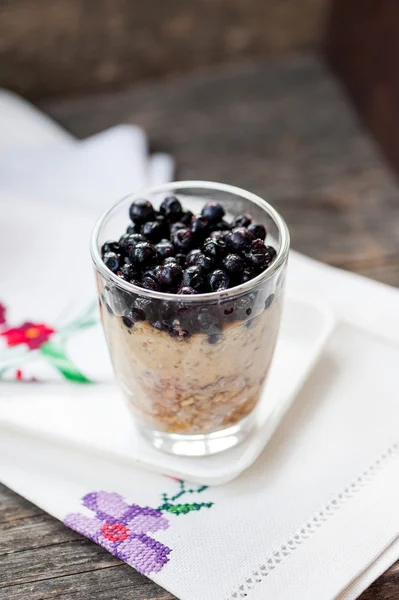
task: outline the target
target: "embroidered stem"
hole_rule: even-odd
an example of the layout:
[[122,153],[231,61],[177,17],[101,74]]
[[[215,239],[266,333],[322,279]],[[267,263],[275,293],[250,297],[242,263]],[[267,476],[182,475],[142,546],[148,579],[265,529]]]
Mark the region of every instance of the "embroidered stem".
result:
[[39,351],[48,361],[55,368],[68,380],[81,383],[91,383],[91,380],[84,375],[67,356],[62,346],[53,342],[47,342],[42,344]]
[[186,494],[200,493],[206,490],[209,486],[202,485],[195,489],[191,488],[187,489],[184,481],[179,479],[179,491],[173,496],[169,498],[165,492],[161,496],[163,503],[156,509],[160,511],[165,511],[177,515],[182,514],[186,514],[191,511],[197,511],[204,507],[209,508],[214,504],[212,503],[194,503],[174,504],[175,501]]

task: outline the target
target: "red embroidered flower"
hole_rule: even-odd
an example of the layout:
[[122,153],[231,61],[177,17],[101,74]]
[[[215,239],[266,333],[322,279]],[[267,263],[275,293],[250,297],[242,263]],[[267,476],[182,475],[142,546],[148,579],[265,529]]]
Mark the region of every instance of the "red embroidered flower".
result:
[[106,522],[101,528],[102,535],[106,538],[113,542],[123,541],[126,540],[130,532],[128,528],[124,525],[117,523],[110,524]]
[[0,325],[2,325],[6,323],[6,309],[4,305],[0,303]]
[[7,345],[11,347],[16,345],[25,344],[32,350],[39,348],[43,344],[48,341],[51,336],[55,331],[51,328],[43,324],[37,324],[29,322],[25,322],[19,327],[11,328],[3,330],[0,335],[6,338]]

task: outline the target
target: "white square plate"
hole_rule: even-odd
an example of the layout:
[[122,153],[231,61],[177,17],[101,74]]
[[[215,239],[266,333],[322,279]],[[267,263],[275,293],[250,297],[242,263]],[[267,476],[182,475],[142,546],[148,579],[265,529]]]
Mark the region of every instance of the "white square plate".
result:
[[15,429],[37,437],[90,452],[113,460],[125,462],[191,481],[209,485],[215,485],[225,483],[235,478],[255,461],[277,427],[315,363],[333,327],[333,318],[328,310],[297,299],[287,299],[284,309],[281,330],[269,376],[257,414],[257,423],[251,435],[239,445],[221,453],[202,458],[180,457],[165,454],[150,446],[141,436],[116,386],[104,384],[83,385],[69,384],[2,384],[2,400],[0,406],[0,427]]

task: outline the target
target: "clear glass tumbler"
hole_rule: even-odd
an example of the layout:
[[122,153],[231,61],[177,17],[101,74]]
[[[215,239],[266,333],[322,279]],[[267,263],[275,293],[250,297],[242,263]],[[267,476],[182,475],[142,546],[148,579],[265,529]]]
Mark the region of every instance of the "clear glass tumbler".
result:
[[[103,325],[116,378],[136,418],[142,432],[155,447],[173,454],[199,456],[216,453],[236,445],[248,435],[255,422],[255,413],[270,366],[279,329],[286,266],[289,247],[289,233],[284,220],[267,202],[250,192],[229,185],[198,181],[182,181],[159,186],[125,198],[110,209],[97,222],[92,236],[91,251],[96,271]],[[227,220],[239,214],[248,213],[267,229],[267,243],[276,249],[277,255],[271,265],[254,279],[229,290],[193,295],[180,295],[147,290],[122,280],[108,269],[102,261],[100,252],[102,244],[109,239],[119,239],[129,221],[129,207],[136,197],[146,197],[157,209],[165,196],[175,194],[186,209],[198,214],[206,201],[218,201],[224,206]]]

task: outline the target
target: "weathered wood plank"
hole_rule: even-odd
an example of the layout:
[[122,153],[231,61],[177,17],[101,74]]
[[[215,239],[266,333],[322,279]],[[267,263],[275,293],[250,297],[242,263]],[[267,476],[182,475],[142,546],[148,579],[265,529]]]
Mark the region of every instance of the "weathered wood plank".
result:
[[57,522],[49,516],[40,512],[34,516],[10,520],[0,524],[0,556],[9,552],[11,547],[13,552],[19,552],[22,550],[32,550],[37,547],[41,548],[50,545],[71,542],[79,538],[71,530],[65,529],[60,529]]
[[293,50],[316,47],[321,41],[328,0],[286,0],[279,2],[272,0],[173,0],[153,0],[146,2],[130,0],[37,0],[30,2],[24,0],[0,0],[0,86],[9,87],[34,99],[55,94],[69,94],[108,89],[114,89],[144,78],[164,77],[177,72],[183,73],[226,61],[247,59],[254,56],[269,56]]
[[[1,557],[2,567],[4,574],[0,582],[0,589],[9,586],[14,586],[18,584],[29,584],[48,579],[50,574],[52,580],[79,573],[92,571],[118,565],[119,561],[110,554],[105,552],[98,546],[91,544],[77,536],[75,540],[62,542],[58,540],[69,535],[68,529],[58,524],[58,535],[54,535],[54,543],[41,542],[41,536],[39,531],[35,530],[36,540],[36,547],[31,548],[29,539],[25,550],[20,549],[15,551],[12,545],[13,551]],[[42,572],[45,564],[46,572]],[[13,543],[12,539],[8,541]]]
[[60,577],[52,576],[51,564],[46,572],[47,577],[21,585],[12,585],[0,591],[0,600],[51,600],[57,598],[79,598],[79,600],[93,600],[101,597],[105,600],[119,600],[124,597],[136,600],[173,600],[173,596],[146,578],[140,575],[129,566],[123,564],[86,572],[77,570],[75,574]]
[[376,581],[360,596],[359,600],[397,600],[399,596],[399,561],[394,565]]
[[397,172],[399,172],[399,148],[397,132],[399,124],[397,101],[399,89],[397,70],[399,55],[399,4],[391,0],[332,0],[325,45],[328,58],[331,64],[344,83],[362,117],[370,128]]

